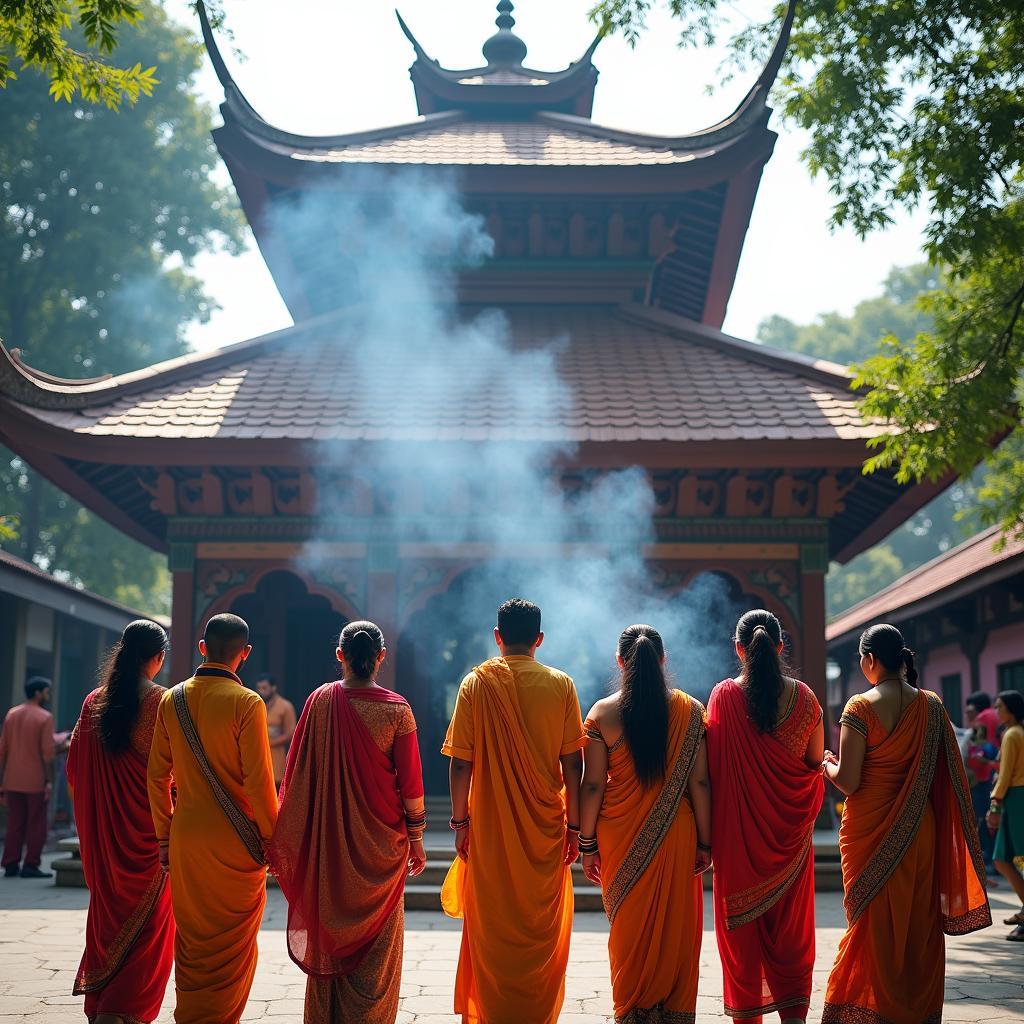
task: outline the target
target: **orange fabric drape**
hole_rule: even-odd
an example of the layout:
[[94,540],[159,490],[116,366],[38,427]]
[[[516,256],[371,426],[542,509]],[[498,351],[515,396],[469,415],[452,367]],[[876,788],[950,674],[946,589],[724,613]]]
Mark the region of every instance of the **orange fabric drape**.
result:
[[476,668],[462,685],[456,712],[443,752],[474,763],[470,796],[471,834],[468,863],[456,858],[444,884],[441,901],[447,914],[465,921],[455,991],[455,1011],[466,1024],[555,1024],[561,1009],[573,919],[573,896],[570,869],[564,865],[565,813],[558,758],[585,745],[576,693],[569,677],[524,658],[494,659]]
[[[673,1024],[694,1022],[703,921],[703,894],[699,876],[695,876],[696,826],[686,787],[705,730],[703,706],[696,700],[676,689],[671,695],[667,756],[668,772],[664,783],[645,788],[636,775],[633,759],[624,738],[609,749],[608,781],[597,825],[605,908],[611,924],[608,944],[615,1020],[627,1024],[654,1019]],[[597,723],[587,720],[588,742],[603,742]]]
[[[178,722],[171,690],[161,699],[149,764],[149,796],[158,840],[169,840],[171,892],[177,931],[175,946],[176,1023],[181,1024],[234,1024],[243,1013],[257,965],[257,940],[266,898],[266,868],[256,863],[215,797]],[[204,665],[200,675],[185,682],[185,697],[208,760],[233,802],[254,824],[264,843],[269,843],[277,817],[277,796],[274,785],[263,700],[226,668]],[[172,812],[168,788],[173,775],[178,798]]]
[[927,1024],[941,1019],[945,966],[944,934],[964,934],[992,923],[985,888],[985,870],[973,818],[969,789],[956,739],[940,699],[923,690],[889,735],[863,696],[850,700],[841,723],[864,734],[868,745],[860,786],[846,801],[839,835],[848,930],[841,940],[827,988],[823,1024]]

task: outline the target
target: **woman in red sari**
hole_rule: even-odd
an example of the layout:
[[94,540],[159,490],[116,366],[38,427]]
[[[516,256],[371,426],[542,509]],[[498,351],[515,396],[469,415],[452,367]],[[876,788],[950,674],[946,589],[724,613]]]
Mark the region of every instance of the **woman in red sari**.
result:
[[397,1015],[403,951],[405,878],[421,874],[426,862],[421,838],[425,827],[424,794],[415,720],[405,698],[376,684],[375,678],[386,653],[380,629],[372,622],[356,621],[344,626],[337,651],[344,678],[320,687],[309,697],[292,740],[281,791],[280,814],[270,849],[270,862],[289,904],[287,935],[290,957],[307,975],[305,1024],[394,1024]]
[[942,1017],[945,965],[944,935],[966,934],[992,923],[985,887],[986,874],[966,775],[957,740],[942,703],[936,695],[919,689],[913,655],[894,626],[883,624],[870,627],[860,638],[861,668],[873,689],[851,698],[842,717],[839,757],[826,753],[826,775],[847,796],[839,836],[848,929],[841,940],[826,991],[823,1024],[938,1024]]
[[746,613],[736,626],[735,647],[743,667],[737,679],[726,679],[715,687],[709,700],[707,737],[712,797],[715,923],[724,976],[725,1014],[747,1021],[760,1021],[763,1014],[778,1011],[784,1023],[806,1021],[810,1001],[815,950],[813,827],[824,797],[821,770],[824,742],[821,706],[808,686],[785,675],[782,659],[783,641],[781,625],[773,614],[760,608]]
[[147,765],[159,701],[165,690],[152,682],[163,665],[168,639],[163,629],[155,622],[140,619],[127,625],[106,666],[103,685],[87,696],[68,751],[67,775],[72,794],[84,873],[90,893],[85,949],[73,991],[84,996],[87,1019],[98,1024],[148,1024],[158,1016],[173,962],[174,925],[167,876],[161,868],[147,790]]

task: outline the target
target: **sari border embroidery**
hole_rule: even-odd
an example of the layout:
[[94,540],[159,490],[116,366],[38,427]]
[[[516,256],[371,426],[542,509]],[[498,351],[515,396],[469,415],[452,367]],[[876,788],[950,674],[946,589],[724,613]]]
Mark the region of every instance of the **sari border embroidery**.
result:
[[263,866],[267,863],[263,848],[262,840],[253,823],[238,807],[227,792],[209,763],[187,706],[183,682],[172,688],[173,701],[178,720],[186,740],[219,805],[250,855],[258,865]]
[[684,739],[670,775],[667,779],[651,812],[634,839],[616,875],[602,895],[609,923],[613,921],[624,900],[652,861],[674,819],[691,772],[699,744],[705,732],[704,717],[696,701],[687,696],[690,703],[690,716]]
[[809,994],[805,996],[798,996],[776,1001],[756,1008],[744,1010],[731,1007],[726,1003],[724,1007],[725,1014],[731,1018],[738,1020],[750,1019],[787,1008],[810,1005],[811,998]]
[[677,1011],[664,1009],[664,1004],[660,1003],[648,1008],[635,1007],[625,1014],[614,1018],[615,1024],[696,1024],[696,1011]]
[[125,922],[107,951],[107,961],[102,968],[92,971],[79,970],[72,990],[74,995],[81,995],[102,989],[119,970],[135,942],[150,918],[169,878],[162,870],[158,870],[154,875],[147,889],[139,903]]
[[[954,741],[950,727],[943,728],[943,741],[949,778],[959,809],[962,830],[969,849],[973,868],[981,886],[985,891],[987,874],[970,796],[964,787],[965,780],[959,748]],[[990,926],[992,921],[990,904],[986,898],[985,903],[961,915],[951,917],[942,914],[943,932],[948,935],[963,935]]]
[[922,769],[917,774],[905,803],[893,824],[860,875],[850,886],[843,901],[849,924],[855,923],[895,871],[915,838],[919,829],[925,804],[931,791],[939,753],[938,749],[945,712],[938,699],[926,693],[927,717],[920,764]]
[[[802,873],[812,849],[814,827],[812,823],[800,850],[793,861],[774,877],[739,893],[725,898],[727,930],[734,930],[752,922],[772,908],[792,886]],[[769,1012],[777,1007],[773,1006],[763,1012]],[[796,1005],[790,1003],[781,1005]]]
[[[890,1019],[869,1008],[853,1004],[837,1004],[825,1002],[822,1017],[822,1024],[895,1024]],[[929,1014],[921,1024],[941,1024],[942,1012],[941,1008]]]
[[862,736],[867,740],[868,736],[868,726],[862,719],[848,712],[844,712],[840,717],[839,721],[840,725],[846,726],[852,729]]

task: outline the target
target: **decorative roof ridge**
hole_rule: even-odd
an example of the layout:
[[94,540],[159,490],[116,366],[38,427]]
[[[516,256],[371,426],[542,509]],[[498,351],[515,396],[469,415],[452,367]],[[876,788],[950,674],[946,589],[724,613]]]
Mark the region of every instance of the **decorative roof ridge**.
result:
[[118,601],[77,586],[61,579],[3,548],[0,548],[0,568],[5,568],[39,579],[46,584],[69,591],[75,595],[129,614],[137,618],[144,618],[158,623],[166,629],[170,627],[171,621],[167,616],[149,615]]
[[243,121],[258,126],[271,127],[248,101],[235,82],[227,67],[216,41],[203,0],[198,0],[196,6],[205,47],[209,55],[216,74],[225,92],[225,106]]
[[768,102],[771,90],[779,73],[789,43],[798,0],[789,0],[778,37],[768,60],[754,84],[732,113],[720,123],[707,130],[711,132],[724,127],[751,110],[769,113]]
[[837,363],[742,339],[727,334],[712,327],[653,306],[633,303],[620,306],[618,311],[621,316],[666,330],[688,341],[727,351],[746,359],[797,373],[803,376],[850,392],[853,377],[845,367]]
[[[414,49],[417,59],[431,66],[431,70],[452,81],[457,81],[469,76],[483,76],[490,72],[509,69],[504,65],[489,64],[472,68],[456,69],[443,67],[437,59],[429,56],[397,9],[395,14],[402,31]],[[513,69],[525,75],[534,75],[544,78],[550,83],[556,82],[589,66],[594,54],[604,37],[599,31],[580,58],[571,62],[563,69],[556,71],[548,71],[526,67],[520,63]]]
[[[973,547],[992,541],[1002,532],[1001,526],[996,524],[975,534],[906,573],[891,583],[838,614],[827,627],[832,635],[829,639],[835,639],[862,624],[857,617],[862,610],[876,604],[882,599],[923,576],[954,557]],[[992,551],[993,558],[989,564],[993,565],[1024,554],[1024,542],[1008,538],[1007,547],[999,552]],[[909,601],[904,605],[895,605],[889,610],[894,611],[922,600],[961,581],[955,580]],[[849,619],[851,623],[840,630],[835,629]]]
[[150,386],[155,379],[170,380],[189,374],[198,366],[215,366],[219,363],[232,363],[265,349],[291,342],[309,332],[355,315],[352,308],[332,311],[273,332],[226,345],[207,351],[187,353],[134,371],[81,381],[72,381],[55,378],[27,366],[0,342],[0,397],[11,399],[33,408],[57,410],[81,409],[103,404],[120,395]]

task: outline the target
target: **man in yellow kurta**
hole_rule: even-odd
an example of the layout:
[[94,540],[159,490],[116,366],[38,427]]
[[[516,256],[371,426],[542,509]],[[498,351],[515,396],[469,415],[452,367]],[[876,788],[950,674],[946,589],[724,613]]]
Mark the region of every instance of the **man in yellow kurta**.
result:
[[[237,616],[224,614],[210,618],[199,648],[205,660],[192,678],[166,692],[159,705],[148,770],[150,801],[162,861],[170,873],[173,910],[177,928],[175,945],[176,1023],[181,1024],[236,1024],[244,1010],[257,964],[257,939],[266,898],[265,850],[278,816],[264,701],[241,683],[236,672],[251,650],[246,622]],[[172,810],[170,792],[172,779],[178,795]]]
[[573,896],[570,867],[578,855],[578,799],[585,739],[577,694],[571,677],[537,662],[535,654],[542,641],[540,609],[528,602],[514,598],[499,607],[495,638],[501,656],[478,666],[463,680],[442,752],[451,758],[450,779],[457,854],[441,895],[445,911],[464,920],[455,992],[455,1010],[466,1024],[556,1024],[562,1004],[573,917]]

